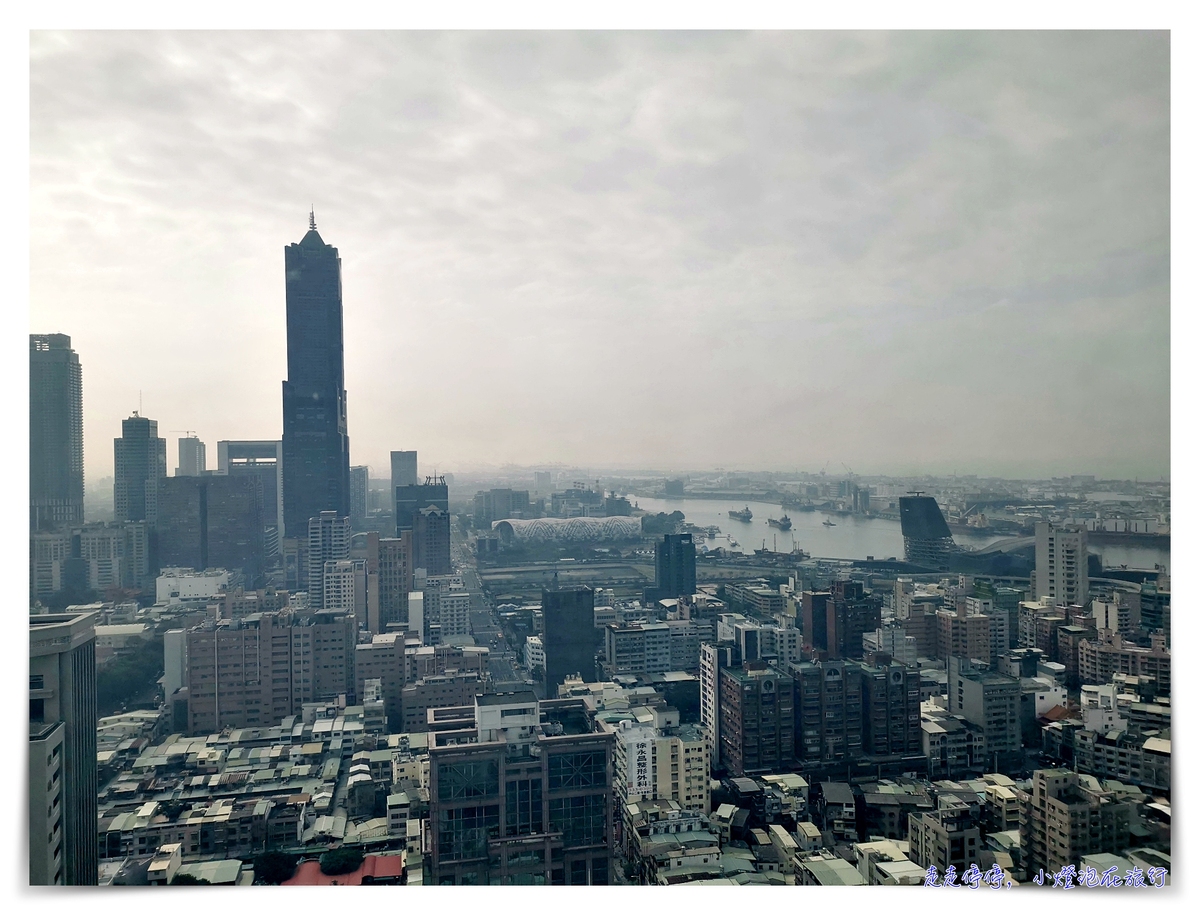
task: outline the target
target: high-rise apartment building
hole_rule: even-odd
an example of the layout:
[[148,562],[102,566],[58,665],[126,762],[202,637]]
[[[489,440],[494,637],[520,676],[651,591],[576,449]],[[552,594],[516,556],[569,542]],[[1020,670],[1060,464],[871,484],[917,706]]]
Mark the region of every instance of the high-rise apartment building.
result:
[[250,615],[238,620],[209,623],[187,631],[186,642],[189,734],[209,734],[228,728],[276,726],[283,717],[299,713],[304,703],[355,695],[354,660],[357,627],[353,614],[320,611],[302,614],[287,610]]
[[859,662],[841,660],[793,663],[787,668],[795,683],[795,753],[797,760],[807,764],[843,764],[863,760],[880,761],[890,758],[921,756],[920,691],[920,673],[896,661],[873,667]]
[[31,885],[96,885],[98,881],[96,723],[95,613],[67,613],[30,616],[29,771],[30,777],[29,820],[29,864]]
[[1171,681],[1171,654],[1164,634],[1160,632],[1151,635],[1149,648],[1124,640],[1118,633],[1106,632],[1081,640],[1078,647],[1078,675],[1082,684],[1105,684],[1111,682],[1114,675],[1119,674],[1151,678],[1157,695],[1170,695]]
[[794,686],[792,678],[761,662],[719,669],[720,733],[721,762],[732,777],[779,771],[791,764],[794,758]]
[[948,690],[949,710],[952,715],[960,715],[983,730],[986,740],[986,750],[996,770],[1004,763],[1019,757],[1021,749],[1021,729],[1020,720],[1021,686],[1019,680],[988,669],[969,659],[951,656],[948,660]]
[[876,631],[881,621],[881,600],[875,595],[866,591],[861,581],[837,580],[829,585],[836,623],[836,653],[833,657],[857,659],[862,657],[862,637],[864,633]]
[[285,529],[291,536],[302,535],[310,519],[330,510],[345,518],[350,514],[350,482],[346,392],[344,385],[344,368],[341,264],[337,249],[322,242],[310,213],[310,228],[301,241],[285,248],[287,332],[287,380],[283,382],[283,488]]
[[198,476],[206,473],[206,446],[198,437],[190,436],[178,438],[178,463],[174,476]]
[[682,808],[709,814],[711,802],[709,752],[703,729],[695,725],[680,725],[678,710],[669,708],[650,709],[653,721],[625,719],[619,722],[601,724],[601,729],[615,734],[614,787],[620,806],[645,800],[676,801]]
[[369,475],[369,467],[362,465],[350,467],[350,507],[349,514],[353,526],[358,527],[365,523],[368,507]]
[[714,763],[719,762],[720,744],[720,668],[731,666],[734,661],[734,646],[710,642],[700,645],[700,720],[707,741],[709,759]]
[[546,659],[545,687],[547,697],[556,695],[558,686],[570,675],[578,675],[586,682],[594,681],[596,673],[595,662],[599,631],[595,629],[593,618],[594,604],[594,591],[589,588],[564,589],[542,590],[543,642]]
[[605,646],[603,667],[605,676],[610,677],[623,674],[644,674],[664,673],[671,670],[671,630],[667,623],[632,623],[628,624],[608,624],[604,629],[604,642]]
[[385,626],[381,609],[381,591],[380,574],[381,538],[378,531],[365,531],[352,536],[350,553],[351,559],[362,563],[361,585],[363,589],[359,612],[363,614],[359,619],[360,627],[372,633],[384,632]]
[[800,612],[804,644],[816,656],[830,659],[861,658],[863,651],[863,635],[879,629],[881,618],[881,600],[865,590],[860,582],[837,580],[831,583],[830,590],[821,592],[802,591]]
[[862,666],[854,662],[833,659],[816,662],[792,663],[788,668],[795,684],[794,753],[797,759],[806,763],[852,761],[863,756],[864,679]]
[[873,667],[864,665],[863,672],[864,697],[862,722],[863,726],[862,750],[865,756],[878,759],[889,756],[920,756],[922,752],[922,736],[920,716],[921,687],[919,670],[908,668],[898,662]]
[[166,476],[166,440],[158,437],[158,422],[135,414],[122,421],[122,436],[114,440],[115,473],[114,484],[114,508],[116,521],[144,521],[153,526],[157,520],[157,502],[160,483]]
[[197,569],[219,568],[244,571],[246,587],[256,588],[263,574],[266,559],[262,503],[261,480],[253,475],[223,476],[184,475],[163,479],[160,484],[157,525],[155,531],[159,567],[181,567]]
[[30,530],[39,530],[83,522],[83,457],[81,365],[67,334],[36,334],[30,336],[30,451],[29,455],[30,513]]
[[992,627],[989,617],[979,613],[971,613],[965,603],[956,610],[936,610],[936,656],[940,659],[957,657],[977,659],[987,666],[991,663]]
[[324,610],[346,612],[355,617],[358,629],[368,629],[367,608],[367,576],[365,559],[327,560],[323,572],[323,595],[322,606]]
[[1063,769],[1035,770],[1030,793],[1023,794],[1020,826],[1022,861],[1028,874],[1040,869],[1053,874],[1069,864],[1077,865],[1083,856],[1102,853],[1119,854],[1128,847],[1130,824],[1134,816],[1132,802],[1119,800],[1108,792],[1087,787],[1077,773]]
[[596,731],[594,720],[580,699],[538,701],[532,692],[478,696],[472,720],[464,720],[462,729],[439,733],[430,748],[430,870],[433,885],[602,885],[613,882],[613,735]]
[[1034,598],[1049,597],[1052,604],[1086,604],[1089,594],[1087,533],[1084,527],[1072,529],[1060,528],[1048,522],[1037,522],[1035,526],[1035,570],[1031,577],[1031,591]]
[[423,592],[424,598],[424,623],[427,629],[430,625],[438,625],[441,639],[471,635],[470,618],[471,594],[465,587],[461,577],[449,575],[426,576]]
[[412,567],[411,532],[406,531],[396,538],[381,538],[379,542],[379,575],[381,627],[385,628],[390,623],[406,623],[408,618],[408,595],[412,588]]
[[349,559],[351,532],[349,517],[333,511],[324,511],[318,516],[308,519],[307,584],[310,608],[319,608],[323,606],[325,594],[324,583],[324,574],[327,562]]
[[943,874],[952,865],[960,875],[973,864],[978,864],[980,854],[983,850],[983,839],[977,822],[966,804],[952,803],[936,810],[909,814],[909,828],[910,858],[922,868],[935,867]]

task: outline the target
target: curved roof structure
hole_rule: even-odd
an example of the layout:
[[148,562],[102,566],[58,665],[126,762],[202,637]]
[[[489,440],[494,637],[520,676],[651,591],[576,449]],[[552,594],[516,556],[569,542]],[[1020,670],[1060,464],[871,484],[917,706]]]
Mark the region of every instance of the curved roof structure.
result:
[[617,516],[599,518],[595,517],[523,519],[506,519],[493,522],[492,529],[505,538],[511,537],[519,542],[536,543],[554,543],[611,541],[638,538],[641,534],[641,522],[639,518]]

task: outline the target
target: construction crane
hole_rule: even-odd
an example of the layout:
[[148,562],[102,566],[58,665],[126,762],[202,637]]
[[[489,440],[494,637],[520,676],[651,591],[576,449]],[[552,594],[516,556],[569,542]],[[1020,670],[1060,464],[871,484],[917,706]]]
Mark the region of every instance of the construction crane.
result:
[[171,433],[178,433],[182,432],[188,437],[196,437],[195,430],[167,430]]

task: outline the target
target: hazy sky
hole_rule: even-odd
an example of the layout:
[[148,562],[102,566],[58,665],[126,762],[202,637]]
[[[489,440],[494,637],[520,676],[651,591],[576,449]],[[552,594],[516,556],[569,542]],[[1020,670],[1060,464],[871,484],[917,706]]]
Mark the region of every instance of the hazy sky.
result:
[[1169,43],[1166,33],[34,33],[31,42],[31,332],[69,333],[83,365],[87,478],[112,474],[112,438],[139,401],[167,439],[170,473],[177,463],[176,430],[197,430],[214,460],[218,438],[278,438],[285,359],[283,249],[304,235],[311,203],[323,238],[342,255],[351,459],[385,476],[390,449],[418,449],[424,472],[511,462],[810,469],[847,464],[860,473],[944,472],[1030,476],[1069,473],[1151,477],[1169,474]]

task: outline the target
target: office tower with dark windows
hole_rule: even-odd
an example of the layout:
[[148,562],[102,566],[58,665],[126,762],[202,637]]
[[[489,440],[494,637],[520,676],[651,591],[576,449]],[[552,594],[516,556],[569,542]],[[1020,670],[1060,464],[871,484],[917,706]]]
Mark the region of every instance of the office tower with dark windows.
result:
[[337,249],[323,242],[310,215],[310,229],[299,243],[285,247],[287,338],[287,380],[283,382],[283,486],[285,531],[292,536],[303,536],[309,520],[329,510],[348,518],[350,511],[350,475],[346,393],[344,383],[341,264]]
[[898,498],[906,561],[932,570],[943,571],[949,567],[950,557],[959,551],[941,510],[934,498],[918,492]]
[[401,484],[393,487],[396,529],[397,535],[404,530],[413,530],[416,525],[416,513],[432,505],[448,513],[448,487],[443,477],[427,477],[424,483],[414,484]]
[[200,570],[211,568],[243,571],[247,588],[257,588],[263,575],[266,556],[265,549],[261,480],[255,475],[214,476],[180,476],[164,479],[161,484],[156,532],[157,557],[160,567],[185,567]]
[[358,527],[365,523],[368,508],[369,470],[368,466],[353,466],[350,470],[350,517],[353,526]]
[[83,522],[83,455],[81,367],[68,335],[60,334],[30,335],[30,529],[40,530]]
[[326,562],[350,559],[351,532],[349,518],[332,511],[327,511],[308,520],[307,563],[307,585],[310,608],[319,608],[323,606],[325,594],[324,579]]
[[30,885],[96,885],[98,881],[96,699],[95,631],[96,613],[62,613],[30,616],[29,768],[30,782],[29,832]]
[[838,645],[836,607],[831,593],[826,591],[818,592],[804,591],[801,596],[801,626],[804,647],[814,656],[828,658],[838,658]]
[[539,702],[531,691],[477,696],[474,707],[460,710],[458,727],[431,734],[429,753],[429,867],[433,885],[604,885],[614,882],[613,785],[613,734],[597,731],[593,715],[579,698]]
[[[234,441],[226,440],[217,442],[217,474],[235,477],[252,476],[260,481],[262,497],[262,511],[264,531],[264,549],[267,557],[275,557],[280,553],[282,540],[285,535],[283,510],[282,441]],[[306,537],[306,527],[300,534]]]
[[450,575],[452,570],[450,545],[451,535],[451,517],[445,509],[434,505],[430,505],[417,510],[414,516],[414,526],[412,530],[413,556],[413,568],[424,568],[429,576]]
[[145,521],[152,525],[156,523],[158,491],[161,481],[166,478],[166,440],[158,437],[158,422],[135,414],[122,421],[122,436],[114,440],[115,473],[114,486],[114,508],[116,521]]
[[830,591],[836,625],[836,653],[831,656],[845,658],[861,658],[863,654],[863,634],[878,629],[881,622],[881,601],[873,594],[865,590],[861,581],[838,580],[831,583]]
[[682,534],[666,534],[661,541],[655,544],[655,576],[654,599],[674,599],[684,596],[690,597],[696,591],[696,555],[694,542],[691,533]]
[[198,476],[206,473],[206,446],[198,437],[191,436],[178,438],[178,464],[174,476]]
[[393,494],[397,486],[419,484],[417,457],[417,451],[411,451],[394,451],[390,452],[391,466],[391,486]]
[[542,637],[546,663],[545,681],[546,697],[557,696],[557,687],[569,676],[580,675],[585,683],[593,681],[596,676],[596,655],[602,632],[594,627],[594,591],[589,588],[542,590],[543,631]]

